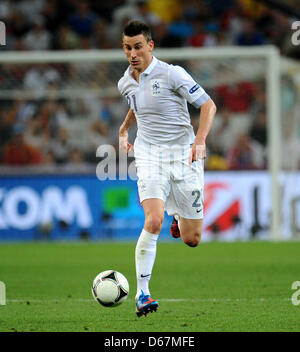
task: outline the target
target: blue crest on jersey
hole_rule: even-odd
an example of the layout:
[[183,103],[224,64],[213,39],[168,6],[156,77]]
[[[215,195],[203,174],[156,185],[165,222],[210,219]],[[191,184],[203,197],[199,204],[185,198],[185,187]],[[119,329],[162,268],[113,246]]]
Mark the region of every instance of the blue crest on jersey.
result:
[[200,88],[200,86],[201,85],[197,84],[196,85],[192,87],[189,91],[190,94],[192,94]]

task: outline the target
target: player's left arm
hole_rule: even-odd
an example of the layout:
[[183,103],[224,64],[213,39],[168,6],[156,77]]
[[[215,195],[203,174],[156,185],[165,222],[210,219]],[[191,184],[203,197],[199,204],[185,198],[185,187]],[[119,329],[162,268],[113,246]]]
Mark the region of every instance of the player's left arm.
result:
[[206,139],[209,132],[211,128],[214,118],[217,109],[215,104],[210,97],[205,103],[201,105],[200,118],[199,127],[191,151],[189,159],[190,166],[192,162],[197,160],[206,158]]
[[176,93],[180,95],[196,108],[201,108],[200,115],[200,121],[198,130],[189,157],[189,164],[199,159],[204,159],[206,156],[206,138],[211,128],[216,111],[216,107],[213,101],[200,85],[194,80],[190,74],[185,71],[182,67],[178,66],[169,65],[169,80],[170,86]]

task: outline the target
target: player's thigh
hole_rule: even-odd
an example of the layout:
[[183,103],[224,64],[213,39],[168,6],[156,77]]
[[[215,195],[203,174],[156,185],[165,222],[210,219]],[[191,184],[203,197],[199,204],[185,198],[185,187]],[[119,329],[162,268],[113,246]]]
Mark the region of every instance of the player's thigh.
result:
[[[200,220],[203,218],[204,189],[203,167],[197,167],[196,161],[192,166],[188,166],[184,165],[184,173],[182,179],[175,179],[171,181],[170,188],[170,193],[167,199],[166,204],[166,209],[169,215],[173,215],[176,214],[185,219]],[[199,226],[197,224],[197,229]]]
[[189,219],[180,217],[180,231],[182,240],[186,243],[195,243],[196,246],[200,241],[201,239],[202,229],[202,225],[203,219]]
[[145,216],[145,222],[144,226],[145,230],[151,233],[159,233],[161,229],[164,218],[164,202],[162,199],[154,198],[150,198],[142,201],[142,206],[144,210]]

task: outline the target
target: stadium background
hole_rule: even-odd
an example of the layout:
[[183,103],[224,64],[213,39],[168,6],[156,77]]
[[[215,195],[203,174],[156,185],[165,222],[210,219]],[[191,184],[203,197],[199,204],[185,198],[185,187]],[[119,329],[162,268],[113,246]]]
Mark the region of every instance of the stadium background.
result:
[[[135,180],[98,180],[96,171],[101,159],[96,154],[97,146],[107,144],[114,145],[117,153],[118,131],[128,109],[128,104],[115,93],[117,82],[127,66],[126,62],[106,64],[100,67],[83,64],[33,64],[15,65],[8,62],[0,64],[0,240],[135,240],[142,228],[144,216],[139,204]],[[230,46],[247,47],[273,44],[280,50],[282,60],[288,67],[282,79],[281,100],[282,110],[283,152],[280,158],[281,169],[297,171],[297,177],[292,179],[292,192],[284,204],[283,218],[288,218],[282,229],[283,236],[290,238],[299,234],[300,218],[299,200],[300,124],[296,109],[298,103],[300,47],[291,43],[291,23],[299,18],[298,1],[265,1],[264,4],[249,0],[224,1],[170,0],[129,1],[113,0],[108,2],[88,1],[3,0],[0,4],[0,20],[6,24],[6,45],[0,46],[1,53],[13,51],[18,54],[35,51],[88,50],[120,49],[122,25],[130,19],[141,19],[151,26],[156,47],[161,48],[217,47]],[[270,239],[271,235],[269,229],[272,197],[268,169],[268,132],[266,118],[266,89],[264,81],[255,76],[262,67],[249,67],[241,62],[237,70],[247,73],[248,80],[243,79],[228,83],[210,82],[205,75],[205,65],[202,69],[200,82],[215,101],[218,109],[214,125],[207,142],[204,241],[218,239],[225,240]],[[161,236],[162,241],[170,239],[168,227],[170,219],[166,217]],[[192,123],[197,128],[199,113],[190,107]],[[93,92],[101,87],[102,95],[84,94],[87,87]],[[66,92],[79,87],[81,93],[70,97]],[[290,138],[291,114],[296,121]],[[293,202],[295,214],[289,210]]]

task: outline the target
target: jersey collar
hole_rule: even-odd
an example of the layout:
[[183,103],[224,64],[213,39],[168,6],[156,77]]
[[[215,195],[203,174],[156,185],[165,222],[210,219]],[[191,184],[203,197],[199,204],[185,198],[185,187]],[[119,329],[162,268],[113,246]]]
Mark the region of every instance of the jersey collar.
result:
[[148,75],[151,73],[157,62],[158,61],[156,57],[152,56],[152,60],[149,66],[148,66],[144,72],[141,73]]

